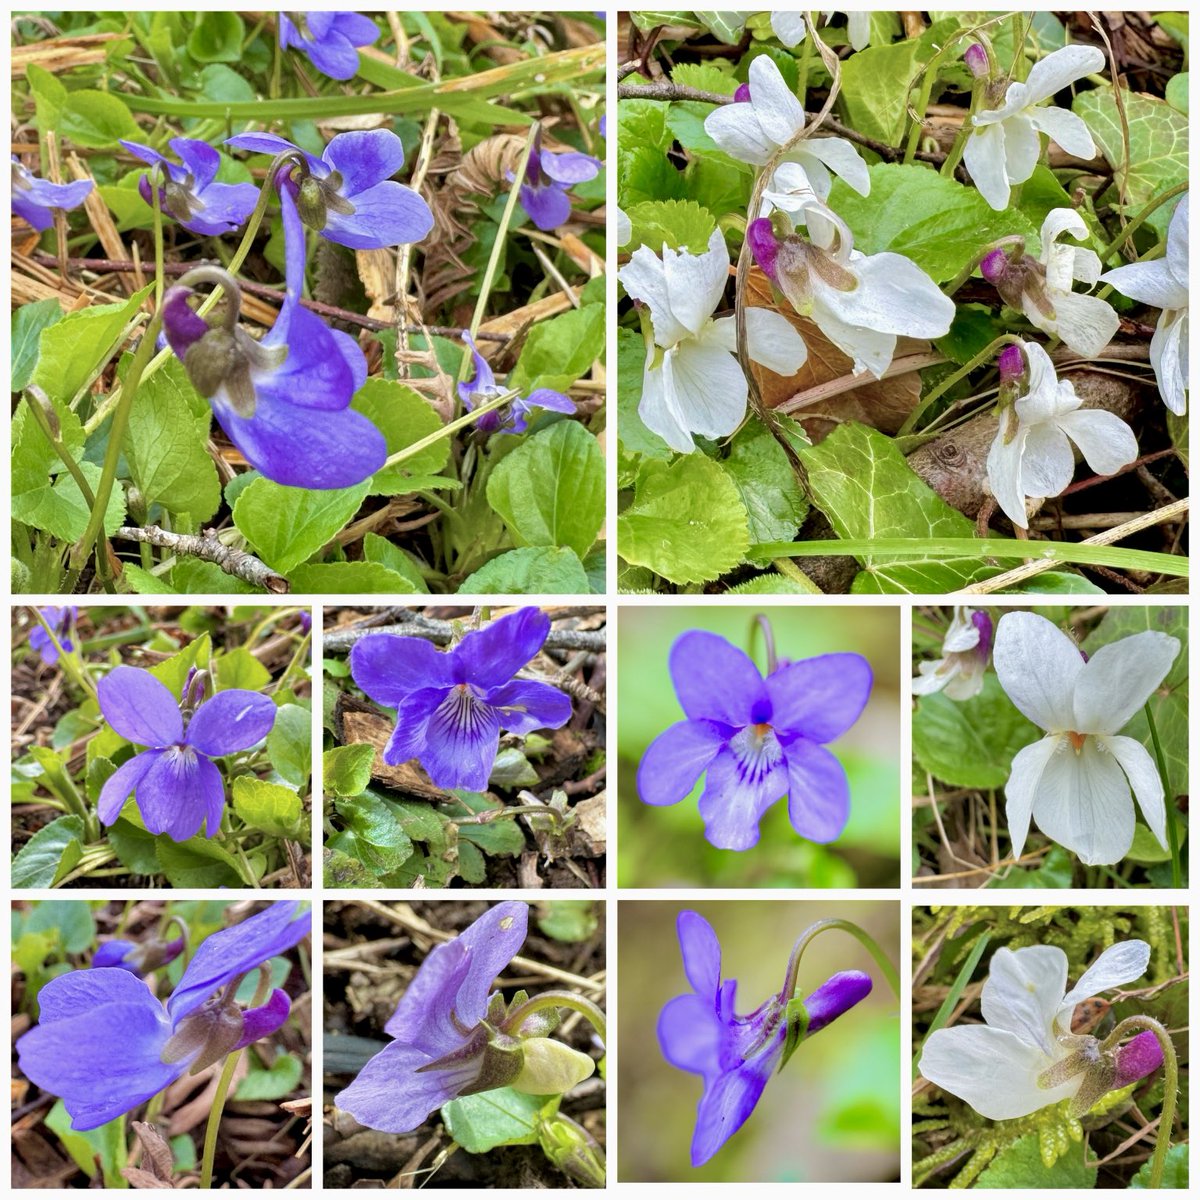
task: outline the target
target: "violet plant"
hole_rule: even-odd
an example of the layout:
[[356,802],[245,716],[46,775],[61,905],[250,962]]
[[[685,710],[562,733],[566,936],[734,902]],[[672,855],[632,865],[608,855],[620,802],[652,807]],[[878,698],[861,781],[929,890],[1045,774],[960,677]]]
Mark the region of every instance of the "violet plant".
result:
[[590,999],[556,988],[529,995],[521,989],[509,999],[492,985],[523,947],[527,934],[529,905],[517,900],[495,904],[453,939],[437,944],[427,955],[384,1028],[393,1040],[367,1062],[351,1084],[336,1095],[334,1104],[366,1127],[394,1134],[413,1133],[438,1109],[449,1128],[471,1127],[469,1110],[447,1108],[461,1098],[488,1092],[502,1109],[506,1089],[540,1098],[537,1138],[547,1155],[567,1173],[587,1186],[604,1186],[603,1153],[583,1129],[556,1110],[563,1096],[596,1072],[595,1059],[553,1036],[565,1011],[581,1014],[591,1025],[601,1051],[606,1039],[605,1015]]
[[[619,82],[616,231],[629,256],[619,272],[624,300],[618,337],[624,422],[619,453],[621,589],[635,593],[711,592],[916,594],[973,588],[1005,592],[1041,575],[1051,587],[1064,575],[1109,590],[1177,576],[1178,539],[1147,561],[1124,540],[1099,563],[1085,529],[1118,528],[1131,538],[1148,510],[1181,535],[1186,509],[1182,440],[1186,399],[1186,162],[1186,45],[1147,17],[1146,37],[1161,37],[1163,89],[1131,90],[1126,61],[1096,17],[1065,13],[929,13],[918,24],[881,11],[846,14],[846,33],[803,12],[698,13],[664,28],[654,12],[634,10]],[[1020,428],[998,354],[1014,345],[1037,346],[1073,392]],[[998,473],[962,448],[996,440],[1010,452]],[[1116,388],[1095,364],[1114,358],[1135,363]],[[1082,443],[1054,433],[1068,424],[1100,430]],[[1101,158],[1101,174],[1081,179],[1076,163]],[[1157,145],[1177,145],[1181,154],[1165,169]],[[1049,544],[1040,559],[1024,553],[1029,538]],[[1024,513],[1026,496],[1045,501],[1041,515]],[[1113,525],[1091,503],[1098,493],[1111,508]],[[1132,190],[1123,183],[1129,170],[1147,172]],[[1015,497],[1025,450],[1027,491]],[[1130,118],[1146,137],[1121,136]],[[1162,492],[1145,472],[1173,480]]]
[[564,725],[572,716],[571,700],[563,691],[541,680],[516,678],[518,672],[538,654],[550,631],[550,620],[538,609],[528,606],[469,632],[447,651],[440,651],[424,638],[381,633],[358,640],[351,651],[350,666],[355,683],[375,702],[396,710],[396,727],[382,755],[385,762],[396,766],[417,759],[436,787],[484,792],[496,758],[502,728],[517,736]]
[[691,1148],[692,1167],[707,1163],[750,1118],[772,1074],[780,1073],[803,1042],[828,1026],[871,994],[873,979],[861,970],[840,970],[802,999],[797,993],[802,952],[815,936],[828,929],[842,929],[858,939],[871,954],[899,999],[899,980],[894,966],[865,930],[840,918],[816,923],[797,940],[788,959],[782,988],[746,1016],[735,1011],[736,980],[722,978],[721,944],[710,923],[697,912],[685,910],[678,915],[677,929],[684,971],[692,991],[669,1001],[660,1014],[656,1031],[664,1058],[673,1066],[702,1077],[703,1085]]
[[[18,589],[41,594],[93,589],[114,592],[361,592],[582,593],[601,588],[604,460],[597,436],[603,428],[604,238],[600,196],[603,41],[580,46],[557,23],[535,19],[512,60],[484,71],[469,47],[484,27],[457,14],[442,17],[327,12],[270,14],[252,28],[239,13],[182,13],[146,62],[120,54],[101,65],[104,83],[69,67],[55,92],[37,71],[21,85],[20,104],[46,163],[86,163],[95,179],[51,185],[14,160],[14,207],[41,230],[96,189],[137,262],[125,263],[96,233],[109,231],[94,204],[69,246],[22,239],[22,258],[58,250],[58,270],[98,303],[66,313],[37,298],[22,305],[14,441],[22,468],[14,478]],[[540,539],[531,533],[548,499],[569,488],[575,497]],[[508,187],[501,169],[479,190],[473,166],[498,150],[516,182]],[[394,529],[370,519],[381,503],[411,505],[418,514]],[[435,83],[408,67],[455,47]],[[104,276],[153,279],[139,291],[96,283],[94,267]],[[521,447],[471,436],[476,431],[521,433]],[[39,42],[46,30],[22,18],[17,40]],[[549,293],[570,298],[509,319]],[[540,407],[573,419],[529,422]],[[479,358],[457,343],[465,325]],[[83,18],[69,17],[63,36],[78,32]],[[559,140],[542,142],[542,119]],[[531,479],[535,496],[516,494]]]
[[[271,987],[270,960],[296,946],[311,933],[311,914],[293,901],[281,901],[200,941],[166,1000],[159,1000],[155,987],[123,965],[96,965],[54,976],[37,991],[39,1022],[16,1042],[18,1068],[35,1086],[64,1100],[73,1130],[84,1132],[101,1127],[151,1101],[178,1078],[220,1066],[205,1138],[199,1186],[211,1187],[219,1123],[241,1050],[277,1032],[288,1019],[292,1002],[286,990]],[[259,984],[248,1007],[236,999],[243,980],[258,972]]]
[[75,624],[79,614],[78,606],[46,606],[37,610],[39,624],[31,630],[29,638],[30,648],[39,654],[44,666],[55,666],[63,654],[71,654],[75,649],[73,640]]
[[[311,770],[310,631],[304,631],[295,606],[242,607],[236,620],[214,609],[155,610],[89,606],[82,635],[76,632],[73,649],[62,649],[53,667],[61,711],[33,721],[28,743],[14,752],[14,797],[23,804],[13,830],[12,874],[16,887],[90,886],[97,877],[120,877],[133,886],[256,887],[267,877],[280,886],[300,886],[312,820],[306,800]],[[149,668],[111,664],[121,658],[155,664]],[[66,743],[55,736],[54,727],[72,732]],[[20,644],[17,661],[29,654]]]

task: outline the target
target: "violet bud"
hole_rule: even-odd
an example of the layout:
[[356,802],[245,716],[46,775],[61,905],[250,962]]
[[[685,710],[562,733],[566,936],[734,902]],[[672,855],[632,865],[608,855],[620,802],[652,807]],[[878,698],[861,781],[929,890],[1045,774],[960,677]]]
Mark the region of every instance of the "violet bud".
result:
[[984,278],[994,284],[1000,282],[1008,273],[1010,261],[1006,252],[1002,248],[998,248],[985,255],[980,264],[980,271]]
[[746,239],[751,249],[755,261],[762,271],[774,282],[778,281],[777,262],[779,246],[771,221],[767,218],[759,218],[749,223],[746,233]]
[[993,639],[993,623],[989,615],[985,611],[976,610],[972,615],[972,621],[979,634],[979,640],[976,647],[976,652],[982,661],[986,663],[991,650]]
[[1162,1066],[1163,1058],[1162,1050],[1157,1038],[1153,1032],[1147,1030],[1140,1033],[1117,1050],[1115,1056],[1116,1076],[1112,1085],[1114,1089],[1122,1088],[1147,1076]]
[[751,101],[751,92],[749,83],[743,83],[738,86],[733,95],[734,102],[739,103],[747,103]]
[[964,61],[974,78],[983,78],[989,74],[989,66],[987,54],[982,45],[973,42],[967,49],[964,55]]
[[1001,379],[1005,383],[1017,380],[1026,373],[1026,366],[1023,353],[1020,346],[1011,344],[1004,347],[998,357],[998,366]]

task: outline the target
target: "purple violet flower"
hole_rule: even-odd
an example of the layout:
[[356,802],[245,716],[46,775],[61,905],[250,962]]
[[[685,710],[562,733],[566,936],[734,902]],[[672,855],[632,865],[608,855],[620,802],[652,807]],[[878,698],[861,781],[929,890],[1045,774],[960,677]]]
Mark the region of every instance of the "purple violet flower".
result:
[[94,185],[90,179],[63,184],[57,184],[38,178],[16,158],[12,155],[11,180],[11,211],[24,220],[36,231],[41,232],[53,226],[53,209],[73,210],[85,201]]
[[391,179],[404,165],[404,150],[400,138],[388,129],[339,133],[329,141],[321,158],[309,154],[277,134],[249,133],[228,138],[226,144],[236,148],[275,156],[289,150],[303,155],[308,172],[298,165],[285,166],[276,173],[277,186],[290,192],[304,223],[328,240],[355,249],[381,248],[421,241],[433,227],[433,215],[427,203],[414,189]]
[[[557,412],[574,414],[577,406],[569,397],[551,389],[541,388],[533,391],[526,397],[516,396],[504,409],[495,409],[483,414],[475,424],[480,433],[489,434],[503,431],[514,434],[525,433],[529,416],[535,407]],[[458,394],[465,408],[470,412],[507,390],[497,385],[493,371],[478,349],[469,331],[463,330],[462,337],[471,350],[475,372],[474,379],[457,383]]]
[[453,1098],[511,1083],[511,1079],[490,1083],[487,1058],[488,1032],[482,1023],[489,1012],[491,984],[521,948],[527,933],[528,906],[520,901],[497,903],[454,939],[435,947],[427,956],[384,1029],[394,1040],[366,1064],[353,1083],[335,1097],[335,1104],[366,1127],[399,1134],[419,1128],[429,1114]]
[[306,263],[305,236],[291,195],[280,192],[286,255],[286,298],[270,331],[257,342],[237,326],[236,284],[227,278],[220,281],[230,295],[223,320],[212,326],[192,309],[189,300],[194,293],[184,280],[167,290],[163,306],[163,326],[169,346],[183,362],[193,386],[209,401],[222,428],[251,465],[277,484],[321,490],[354,486],[381,468],[387,456],[386,440],[370,420],[349,407],[353,395],[366,380],[367,364],[358,343],[348,334],[329,328],[300,302]]
[[[734,1012],[736,980],[721,980],[721,948],[716,934],[701,914],[685,910],[678,915],[677,929],[685,973],[693,991],[670,1000],[660,1014],[657,1031],[663,1055],[671,1065],[704,1077],[691,1150],[692,1166],[704,1165],[750,1117],[771,1075],[780,1064],[788,1033],[787,1007],[792,998],[785,990],[768,998],[758,1009],[743,1017]],[[809,1020],[804,1036],[813,1036],[866,997],[872,989],[872,979],[860,970],[837,972],[803,1001]]]
[[130,742],[148,747],[118,767],[102,787],[96,811],[104,825],[114,825],[127,798],[133,794],[147,830],[153,834],[166,833],[174,842],[184,842],[206,825],[206,837],[218,835],[226,797],[221,773],[211,759],[248,749],[266,736],[274,725],[277,708],[269,697],[244,689],[223,690],[187,713],[187,698],[192,689],[185,693],[185,710],[178,706],[170,691],[147,670],[119,665],[97,684],[100,711],[111,728]]
[[684,799],[706,771],[708,781],[698,804],[708,842],[721,849],[746,850],[758,843],[760,821],[767,808],[786,793],[790,823],[801,836],[824,843],[839,837],[849,816],[849,784],[843,767],[824,745],[845,733],[862,714],[872,687],[872,671],[866,659],[854,653],[833,653],[780,666],[763,679],[751,658],[720,636],[694,629],[679,636],[671,648],[669,666],[675,690],[686,719],[670,727],[651,743],[640,763],[636,782],[641,800],[650,805],[672,805]]
[[76,1131],[93,1129],[139,1106],[188,1071],[193,1074],[280,1028],[290,1013],[290,998],[277,988],[263,1006],[243,1012],[234,999],[243,976],[294,946],[310,933],[311,913],[296,915],[297,901],[280,901],[233,927],[215,932],[202,942],[165,1005],[142,980],[125,968],[105,967],[76,970],[53,978],[38,992],[39,1023],[17,1041],[20,1069],[37,1087],[62,1098]]
[[[78,608],[74,606],[46,606],[38,610],[48,626],[52,629],[63,651],[70,653],[75,649],[70,636],[78,616]],[[49,666],[55,665],[59,658],[59,649],[42,624],[38,623],[31,630],[29,638],[30,648],[40,654],[43,664]]]
[[[594,179],[601,168],[600,159],[575,151],[558,153],[542,150],[540,131],[535,137],[519,192],[520,203],[537,228],[544,231],[552,231],[568,221],[571,214],[571,200],[566,190],[575,184]],[[514,177],[512,172],[506,172],[507,178],[511,181]]]
[[349,80],[358,72],[359,58],[357,47],[372,44],[379,38],[379,29],[366,16],[351,12],[319,12],[281,13],[279,17],[279,41],[282,49],[294,48],[305,54],[316,68],[331,79]]
[[548,683],[513,678],[540,650],[550,632],[550,620],[538,608],[525,607],[470,633],[446,653],[421,638],[379,633],[364,637],[353,646],[349,661],[354,682],[376,703],[397,709],[397,726],[382,756],[386,763],[396,766],[417,758],[436,787],[484,792],[497,754],[501,728],[518,735],[545,728],[559,728],[572,717],[570,697]]
[[[167,144],[182,161],[182,165],[173,163],[150,147],[123,138],[119,144],[150,166],[161,165],[163,180],[159,187],[160,204],[163,211],[177,220],[183,228],[198,235],[218,236],[237,230],[249,217],[257,204],[258,190],[251,183],[229,184],[214,182],[221,161],[218,151],[203,141],[189,138],[174,138]],[[153,205],[150,172],[142,175],[138,183],[139,192],[148,205]]]
[[149,939],[140,943],[135,943],[119,939],[112,939],[101,944],[93,956],[91,966],[95,968],[120,968],[141,977],[173,961],[183,951],[184,939],[180,937],[165,943],[156,939]]

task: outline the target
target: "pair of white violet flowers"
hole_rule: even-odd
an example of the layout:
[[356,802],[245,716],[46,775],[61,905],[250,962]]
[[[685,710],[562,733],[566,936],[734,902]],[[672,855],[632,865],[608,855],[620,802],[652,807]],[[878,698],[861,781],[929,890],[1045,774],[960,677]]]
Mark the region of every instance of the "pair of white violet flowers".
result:
[[[1007,818],[1014,860],[1021,856],[1032,818],[1044,834],[1074,852],[1086,865],[1114,864],[1129,854],[1135,834],[1135,800],[1150,831],[1162,847],[1167,847],[1164,781],[1143,743],[1121,733],[1162,684],[1181,650],[1178,638],[1150,629],[1103,645],[1088,658],[1051,620],[1030,611],[1005,612],[997,624],[993,660],[1000,684],[1019,711],[1045,732],[1042,738],[1022,748],[1013,758],[1005,790]],[[966,702],[981,691],[991,638],[991,620],[985,613],[959,607],[947,632],[940,659],[921,664],[912,691],[921,695],[942,689],[950,699]]]

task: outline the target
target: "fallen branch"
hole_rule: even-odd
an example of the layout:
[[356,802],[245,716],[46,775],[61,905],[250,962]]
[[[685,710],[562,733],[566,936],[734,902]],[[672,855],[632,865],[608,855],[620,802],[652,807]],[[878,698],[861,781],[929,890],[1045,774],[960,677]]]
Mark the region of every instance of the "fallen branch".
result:
[[251,554],[225,545],[212,530],[196,535],[176,534],[153,525],[144,527],[120,527],[112,536],[116,538],[144,543],[169,550],[177,555],[194,557],[218,565],[223,571],[256,587],[278,594],[286,593],[291,589],[288,580]]
[[[338,630],[325,633],[323,640],[323,650],[338,653],[348,652],[360,639],[374,634],[385,633],[419,637],[440,645],[448,644],[454,635],[451,622],[432,619],[416,613],[405,612],[397,615],[402,618],[402,623],[368,628]],[[544,645],[545,649],[581,650],[602,653],[606,648],[606,635],[604,631],[558,630],[552,628]]]

